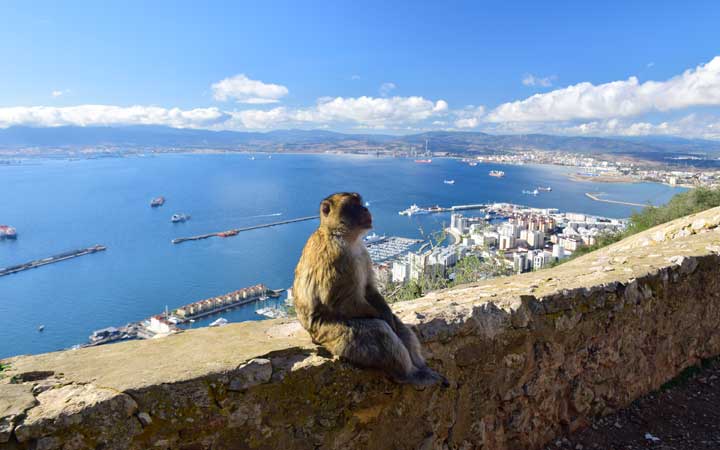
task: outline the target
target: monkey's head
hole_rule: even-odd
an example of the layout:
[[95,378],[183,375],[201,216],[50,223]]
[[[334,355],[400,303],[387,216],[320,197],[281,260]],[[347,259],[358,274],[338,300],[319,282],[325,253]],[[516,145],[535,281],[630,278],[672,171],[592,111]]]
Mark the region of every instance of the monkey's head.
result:
[[357,237],[372,228],[372,216],[367,207],[364,206],[362,198],[358,193],[353,193],[344,192],[333,194],[327,197],[321,202],[320,211],[321,226],[336,234],[341,234],[347,237]]

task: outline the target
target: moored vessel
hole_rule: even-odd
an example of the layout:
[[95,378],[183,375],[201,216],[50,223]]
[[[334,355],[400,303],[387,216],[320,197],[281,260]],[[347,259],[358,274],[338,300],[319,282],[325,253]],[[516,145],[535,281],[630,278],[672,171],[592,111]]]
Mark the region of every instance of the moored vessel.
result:
[[228,322],[228,320],[222,317],[212,322],[207,326],[211,327],[217,327],[226,325]]
[[11,226],[5,225],[0,225],[0,240],[3,239],[16,239],[17,237],[17,232],[15,228]]
[[182,214],[174,214],[171,218],[171,222],[175,223],[179,223],[184,222],[190,219],[190,215]]
[[410,207],[405,210],[399,212],[400,215],[407,215],[409,216],[423,214],[428,214],[429,211],[425,209],[421,208],[415,204],[412,204]]

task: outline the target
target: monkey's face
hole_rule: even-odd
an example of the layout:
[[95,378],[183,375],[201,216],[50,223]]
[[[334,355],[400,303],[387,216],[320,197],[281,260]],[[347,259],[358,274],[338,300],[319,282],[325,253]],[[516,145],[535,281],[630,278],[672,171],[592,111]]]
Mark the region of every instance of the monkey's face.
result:
[[364,230],[369,230],[372,226],[372,216],[367,207],[364,206],[362,198],[358,193],[336,193],[323,200],[320,208],[321,224],[335,230],[340,230],[350,232]]

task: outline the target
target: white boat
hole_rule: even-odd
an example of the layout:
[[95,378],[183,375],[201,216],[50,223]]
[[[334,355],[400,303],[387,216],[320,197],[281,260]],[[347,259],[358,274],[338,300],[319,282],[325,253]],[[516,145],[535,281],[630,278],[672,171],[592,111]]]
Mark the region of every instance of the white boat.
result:
[[40,325],[39,327],[38,325],[38,331],[40,332],[44,331],[45,327],[44,325]]
[[400,215],[408,215],[408,216],[424,214],[428,214],[430,212],[427,210],[419,207],[415,204],[413,204],[407,209],[399,212]]
[[489,171],[489,176],[500,178],[505,176],[505,172],[504,171],[496,170],[493,170]]
[[363,240],[365,244],[370,244],[381,241],[386,239],[386,235],[378,235],[374,232],[370,234],[366,236],[365,236]]
[[256,310],[256,314],[258,314],[270,318],[283,318],[288,316],[287,312],[282,309],[275,307],[267,307],[265,308],[261,308]]
[[538,185],[537,190],[543,192],[548,192],[552,191],[552,188],[550,186],[542,187],[544,186],[539,186]]
[[184,222],[190,219],[190,215],[182,214],[174,214],[171,218],[171,222],[176,223]]
[[216,320],[209,324],[209,327],[218,327],[226,325],[228,322],[228,320],[224,318],[220,318]]
[[450,185],[451,185],[455,184],[455,180],[453,179],[449,180],[444,180],[444,183]]
[[523,190],[522,193],[526,195],[530,195],[537,196],[539,193],[540,192],[536,189],[535,189],[531,191],[527,190]]

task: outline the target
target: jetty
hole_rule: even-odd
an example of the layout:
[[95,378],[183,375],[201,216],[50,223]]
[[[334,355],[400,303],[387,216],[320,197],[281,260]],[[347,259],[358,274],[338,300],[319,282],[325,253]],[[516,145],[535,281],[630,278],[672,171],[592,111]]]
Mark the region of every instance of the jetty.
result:
[[615,204],[619,204],[628,206],[632,206],[644,208],[649,205],[645,204],[613,200],[603,199],[598,196],[603,194],[599,193],[585,193],[585,195],[591,199],[596,201]]
[[96,245],[91,247],[65,252],[46,258],[32,261],[25,263],[2,268],[0,268],[0,276],[8,275],[19,272],[70,259],[106,250],[106,247],[102,245]]
[[215,237],[229,237],[234,236],[240,233],[257,229],[266,228],[287,224],[312,220],[320,218],[316,215],[314,216],[309,216],[291,219],[269,223],[239,228],[224,231],[205,234],[194,236],[177,238],[170,241],[174,244],[179,244],[183,242],[199,240]]

